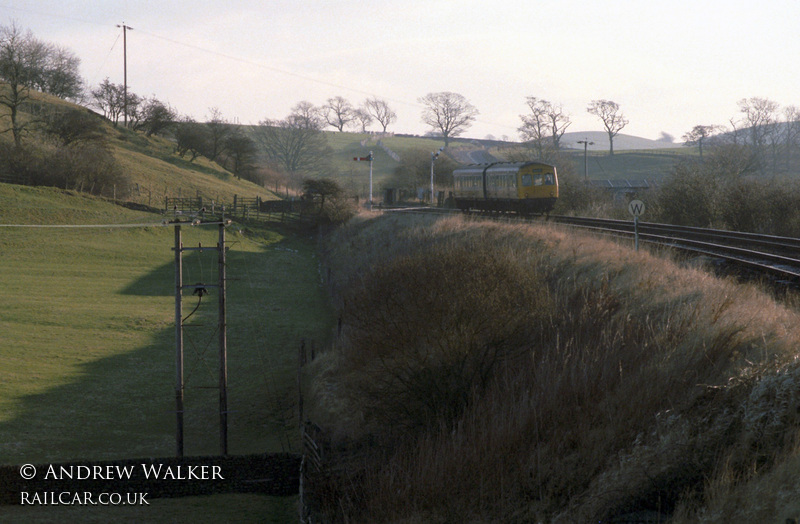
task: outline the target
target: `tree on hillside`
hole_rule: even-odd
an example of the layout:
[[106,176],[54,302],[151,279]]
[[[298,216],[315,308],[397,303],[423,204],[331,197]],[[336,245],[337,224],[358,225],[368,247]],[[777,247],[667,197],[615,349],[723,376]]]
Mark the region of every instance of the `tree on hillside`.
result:
[[367,111],[371,115],[381,124],[383,132],[386,133],[389,125],[396,121],[397,117],[396,113],[391,109],[386,101],[375,97],[367,99],[364,104]]
[[325,125],[325,121],[322,109],[307,101],[301,101],[294,106],[289,117],[293,120],[293,125],[308,129],[315,129],[321,131]]
[[353,111],[354,121],[358,123],[362,133],[366,133],[368,127],[372,122],[373,118],[366,109],[362,108],[358,108]]
[[770,126],[775,123],[775,114],[779,107],[779,104],[766,98],[753,97],[748,99],[742,99],[737,103],[743,116],[743,122],[746,128],[748,128],[750,136],[750,145],[756,148],[760,148],[765,145],[767,133]]
[[431,126],[434,131],[439,132],[444,139],[445,147],[449,146],[449,141],[453,138],[461,135],[474,122],[479,111],[460,94],[451,92],[439,92],[437,93],[430,93],[423,97],[419,98],[419,102],[425,106],[422,115],[422,122]]
[[22,135],[27,125],[20,116],[20,108],[30,97],[30,71],[27,65],[30,61],[29,51],[35,42],[31,33],[23,33],[14,23],[10,27],[0,26],[0,77],[5,83],[0,90],[0,105],[9,109],[10,128],[2,132],[12,131],[14,143],[17,148],[21,147]]
[[206,149],[206,144],[208,140],[208,132],[206,127],[198,123],[190,117],[186,116],[179,119],[175,127],[174,135],[176,143],[176,151],[179,156],[183,157],[188,154],[190,162],[193,162],[197,157],[202,155],[202,151]]
[[777,141],[776,130],[776,113],[780,104],[765,98],[753,97],[747,99],[741,99],[738,103],[740,111],[743,115],[742,124],[747,131],[749,144],[753,149],[763,171],[766,164],[767,146],[772,145],[773,161],[776,161],[775,146]]
[[336,128],[340,132],[355,119],[354,113],[354,109],[350,102],[340,96],[328,99],[326,105],[322,106],[323,115],[328,125]]
[[103,133],[103,123],[101,117],[88,111],[76,109],[65,109],[67,110],[52,112],[46,116],[44,130],[45,134],[50,137],[60,146],[68,146],[76,143],[97,142],[102,144],[107,136]]
[[254,164],[254,160],[256,153],[256,147],[254,142],[238,128],[233,130],[227,138],[225,148],[227,152],[225,166],[228,169],[239,179],[244,178],[248,180],[252,180],[251,174],[255,168]]
[[527,98],[527,103],[530,109],[531,113],[527,115],[519,115],[523,123],[519,130],[523,140],[530,143],[536,151],[539,159],[546,160],[546,149],[551,148],[556,151],[560,149],[560,141],[567,128],[571,123],[569,118],[564,112],[561,106],[556,106],[548,101],[531,96]]
[[100,109],[105,117],[113,123],[114,127],[118,125],[119,120],[123,113],[124,107],[123,86],[113,83],[106,77],[103,82],[96,88],[91,91],[92,101],[92,105]]
[[215,107],[210,109],[211,116],[205,124],[208,132],[208,140],[206,144],[206,149],[203,153],[209,160],[216,161],[225,151],[227,140],[232,132],[232,126],[227,120],[223,118],[221,111]]
[[684,145],[689,146],[697,146],[699,150],[699,155],[702,160],[703,156],[703,147],[705,141],[721,130],[721,127],[716,125],[697,125],[692,128],[692,130],[683,135]]
[[629,122],[621,112],[618,104],[612,101],[600,99],[592,101],[586,111],[596,116],[601,119],[608,135],[610,146],[609,155],[613,156],[614,152],[613,145],[613,139]]
[[794,151],[800,147],[800,109],[796,106],[787,106],[784,110],[784,120],[785,132],[784,136],[786,169],[788,170],[792,164],[792,159]]
[[10,96],[24,96],[28,89],[34,89],[66,99],[79,100],[83,94],[83,81],[79,74],[80,59],[66,48],[38,40],[30,31],[24,32],[14,23],[9,26],[0,26],[0,78],[18,91]]
[[142,100],[135,104],[135,117],[132,121],[132,128],[136,130],[143,131],[148,137],[153,135],[162,133],[175,125],[177,114],[170,106],[154,97]]
[[307,102],[301,102],[295,106],[290,114],[284,120],[274,120],[266,119],[260,122],[255,131],[256,141],[261,147],[268,161],[275,166],[293,176],[304,175],[318,175],[328,168],[331,152],[322,129],[324,123],[309,109],[313,107]]
[[37,42],[37,55],[38,59],[36,65],[31,72],[31,87],[64,99],[77,101],[83,98],[84,83],[79,73],[80,60],[73,52],[66,48],[58,45],[41,42]]

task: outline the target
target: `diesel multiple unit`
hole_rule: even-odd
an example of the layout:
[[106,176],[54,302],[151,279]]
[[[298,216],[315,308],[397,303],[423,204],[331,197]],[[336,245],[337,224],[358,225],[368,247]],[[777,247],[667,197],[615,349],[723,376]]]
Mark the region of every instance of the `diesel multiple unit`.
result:
[[453,172],[454,186],[453,194],[457,208],[465,212],[476,211],[515,213],[522,215],[543,214],[551,211],[558,197],[558,180],[555,166],[538,162],[498,162],[486,164],[474,164],[457,169]]

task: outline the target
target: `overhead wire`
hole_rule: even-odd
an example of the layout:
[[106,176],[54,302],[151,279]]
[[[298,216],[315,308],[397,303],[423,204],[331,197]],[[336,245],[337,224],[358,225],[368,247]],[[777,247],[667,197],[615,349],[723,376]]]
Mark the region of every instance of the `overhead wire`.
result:
[[[148,31],[137,27],[136,32],[171,43],[237,62],[271,71],[321,85],[325,85],[372,97],[379,97],[388,101],[419,109],[424,109],[425,105],[391,97],[384,97],[370,91],[351,86],[336,83],[286,70],[257,61],[210,49],[197,45],[184,42]],[[22,11],[55,18],[61,18],[94,25],[108,25],[104,23],[94,22],[58,14],[46,13],[28,9],[24,9],[0,4],[0,8],[4,8]],[[516,130],[516,127],[489,121],[481,118],[475,121],[498,127]],[[112,50],[119,38],[118,34]]]

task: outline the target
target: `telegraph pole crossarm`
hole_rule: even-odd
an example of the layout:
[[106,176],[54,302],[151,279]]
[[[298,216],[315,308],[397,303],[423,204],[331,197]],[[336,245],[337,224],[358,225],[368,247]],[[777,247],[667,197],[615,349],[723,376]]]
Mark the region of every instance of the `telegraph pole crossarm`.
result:
[[[227,360],[226,307],[226,262],[225,229],[232,221],[223,217],[220,221],[202,222],[201,218],[194,217],[190,222],[181,220],[177,215],[173,221],[165,220],[164,225],[174,224],[175,232],[174,256],[175,260],[175,299],[176,369],[175,395],[176,399],[176,452],[178,457],[184,457],[184,394],[185,390],[184,375],[184,322],[182,304],[184,289],[194,289],[195,294],[204,292],[208,288],[217,288],[219,292],[218,328],[219,334],[219,402],[220,424],[220,451],[223,456],[228,454]],[[214,249],[198,245],[198,247],[184,247],[181,238],[183,224],[194,226],[207,225],[219,225],[219,238],[216,248],[218,255],[218,284],[207,284],[201,283],[190,285],[183,285],[183,265],[182,252],[187,251],[200,251]]]

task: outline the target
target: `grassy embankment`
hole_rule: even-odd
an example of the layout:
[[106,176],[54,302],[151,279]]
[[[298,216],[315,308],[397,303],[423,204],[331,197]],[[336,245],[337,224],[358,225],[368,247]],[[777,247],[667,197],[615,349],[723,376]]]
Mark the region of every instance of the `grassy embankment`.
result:
[[[72,460],[171,456],[175,453],[174,269],[173,228],[159,227],[161,216],[123,209],[101,199],[53,190],[0,184],[0,224],[98,224],[149,223],[152,228],[48,229],[0,227],[0,286],[5,297],[0,322],[0,461],[5,464],[44,463]],[[297,351],[300,337],[326,337],[331,325],[325,294],[320,290],[313,242],[299,236],[269,229],[243,231],[234,224],[228,232],[229,449],[232,454],[298,450],[295,383]],[[240,495],[151,501],[150,507],[69,508],[3,507],[1,513],[13,520],[50,521],[56,517],[88,521],[227,520],[283,522],[296,516],[295,500]],[[218,453],[217,389],[201,389],[217,385],[216,295],[213,289],[186,329],[186,455]],[[184,283],[216,282],[216,251],[185,255]],[[184,227],[184,245],[216,246],[217,229]],[[186,292],[183,307],[186,315],[197,305],[197,298]]]
[[310,417],[332,431],[335,447],[358,442],[359,458],[347,463],[347,474],[329,486],[326,512],[359,522],[553,521],[588,522],[646,510],[674,516],[676,522],[779,522],[800,516],[797,446],[800,368],[797,363],[800,317],[795,309],[779,304],[755,287],[720,279],[645,251],[637,253],[627,246],[542,225],[514,225],[447,219],[383,217],[356,221],[328,239],[326,259],[343,324],[342,337],[308,368],[308,392],[315,407]]

